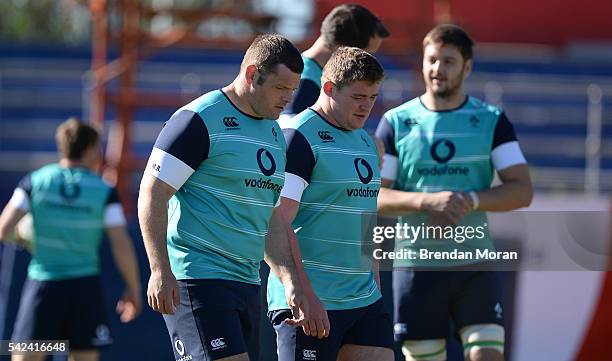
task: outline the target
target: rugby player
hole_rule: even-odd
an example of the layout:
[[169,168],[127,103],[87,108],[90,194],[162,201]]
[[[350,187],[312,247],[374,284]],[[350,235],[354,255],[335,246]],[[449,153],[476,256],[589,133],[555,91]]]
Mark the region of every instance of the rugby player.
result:
[[231,84],[205,94],[176,111],[161,130],[150,156],[141,185],[138,208],[141,228],[151,269],[147,295],[149,306],[163,314],[177,359],[210,360],[258,360],[260,300],[259,262],[264,259],[285,284],[287,301],[294,312],[286,321],[297,326],[306,318],[307,306],[304,301],[289,248],[288,232],[277,206],[284,183],[285,145],[281,130],[276,120],[298,86],[303,64],[299,51],[284,37],[270,34],[257,37],[246,51],[238,75]]
[[[404,216],[398,219],[410,226],[429,225],[452,225],[456,227],[484,227],[483,237],[460,243],[450,240],[420,238],[416,240],[396,239],[396,247],[413,249],[418,252],[422,249],[444,252],[455,248],[465,252],[493,249],[493,242],[487,227],[486,211],[508,211],[529,205],[533,194],[527,165],[512,125],[503,110],[466,94],[463,86],[472,69],[473,42],[465,31],[456,25],[438,25],[427,34],[423,42],[422,71],[426,87],[424,94],[386,112],[378,125],[376,134],[385,144],[385,162],[381,172],[382,187],[378,201],[379,213]],[[472,265],[483,261],[473,259],[436,261],[417,258],[396,261],[393,276],[395,338],[400,342],[407,361],[438,361],[446,359],[445,339],[448,334],[450,319],[454,322],[456,333],[462,342],[466,360],[503,360],[504,330],[500,277],[497,272],[473,270]],[[445,271],[417,271],[420,266],[431,268],[445,267]],[[501,180],[501,185],[491,186],[495,170]]]
[[281,211],[296,231],[299,247],[294,247],[294,257],[302,262],[305,273],[301,275],[307,293],[316,295],[327,311],[327,317],[321,322],[309,322],[301,329],[284,322],[292,314],[285,300],[282,283],[271,273],[268,282],[268,314],[276,331],[279,361],[307,360],[328,361],[342,360],[349,361],[370,360],[389,361],[393,360],[392,319],[384,309],[377,275],[368,252],[363,252],[368,226],[376,220],[377,197],[380,188],[379,159],[376,143],[363,128],[376,99],[384,74],[383,68],[374,57],[365,51],[354,47],[340,47],[324,66],[320,96],[315,104],[290,120],[283,131],[287,144],[286,184],[281,193]]
[[[56,132],[56,138],[60,159],[58,163],[48,165],[32,172],[23,178],[0,216],[0,240],[17,240],[29,250],[32,255],[12,337],[15,341],[38,340],[69,340],[71,361],[95,361],[99,359],[99,348],[113,344],[107,319],[100,277],[99,245],[105,231],[110,240],[114,259],[127,286],[122,299],[116,306],[122,322],[131,322],[141,311],[141,290],[138,267],[131,239],[126,229],[126,221],[116,190],[107,184],[93,170],[97,164],[101,149],[100,137],[96,129],[73,118],[61,123]],[[29,352],[22,354],[12,354],[12,361],[39,361],[45,358],[46,354]],[[31,229],[20,221],[29,211],[31,215]],[[58,344],[54,351],[61,351]]]
[[372,54],[378,50],[384,38],[387,38],[390,34],[381,21],[365,7],[355,4],[343,4],[334,8],[324,19],[321,25],[319,36],[312,46],[301,54],[304,62],[304,70],[301,76],[300,84],[294,95],[293,100],[288,106],[286,111],[281,116],[281,122],[299,113],[316,102],[319,96],[321,87],[321,79],[323,68],[335,50],[341,46],[357,47],[363,49]]

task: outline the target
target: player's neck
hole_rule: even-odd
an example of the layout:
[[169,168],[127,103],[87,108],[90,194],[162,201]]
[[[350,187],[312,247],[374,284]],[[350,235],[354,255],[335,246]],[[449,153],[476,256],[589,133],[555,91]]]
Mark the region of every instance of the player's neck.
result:
[[463,91],[459,91],[455,94],[448,97],[441,98],[436,96],[431,92],[428,91],[419,97],[423,105],[428,109],[434,111],[439,111],[450,110],[458,108],[465,102],[467,95]]
[[329,49],[326,45],[322,37],[319,37],[315,42],[310,48],[303,52],[303,55],[308,58],[315,60],[323,68],[327,62],[330,58],[333,52],[333,49]]
[[228,97],[232,104],[241,112],[251,116],[257,118],[259,117],[253,108],[248,100],[249,96],[248,92],[241,85],[236,85],[237,80],[221,89],[224,94]]
[[338,128],[344,130],[348,130],[340,125],[332,114],[331,109],[329,104],[321,99],[319,99],[311,108],[315,111],[329,123]]
[[66,158],[61,158],[63,159],[60,159],[59,163],[62,168],[85,168],[89,169],[90,167],[82,160],[74,160]]

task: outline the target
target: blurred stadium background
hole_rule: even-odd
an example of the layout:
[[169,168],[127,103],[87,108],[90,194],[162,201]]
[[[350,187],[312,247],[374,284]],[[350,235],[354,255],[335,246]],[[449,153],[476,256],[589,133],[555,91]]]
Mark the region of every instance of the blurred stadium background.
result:
[[[612,187],[612,3],[607,0],[567,1],[408,0],[356,1],[374,11],[392,31],[378,55],[387,72],[380,97],[366,126],[372,131],[383,111],[419,94],[423,89],[420,73],[420,41],[433,24],[452,21],[464,27],[477,42],[474,72],[467,84],[468,93],[504,108],[516,129],[538,193],[522,224],[491,220],[500,239],[533,243],[563,237],[528,219],[538,211],[590,211],[591,216],[562,222],[583,237],[600,241],[600,263],[580,272],[553,268],[554,272],[523,271],[509,276],[506,316],[510,319],[508,361],[612,361],[612,352],[607,343],[612,331],[612,284],[607,271],[611,226],[609,197]],[[304,50],[317,37],[320,21],[340,0],[1,0],[0,7],[0,201],[4,206],[18,180],[27,172],[57,159],[53,137],[56,126],[71,115],[104,125],[106,141],[105,177],[117,182],[125,206],[130,214],[132,234],[136,241],[145,289],[148,269],[134,211],[141,172],[161,125],[183,103],[232,81],[246,46],[256,33],[274,31],[286,35]],[[123,326],[113,317],[114,346],[103,352],[103,360],[173,360],[170,342],[161,316],[147,308],[135,323]],[[10,246],[0,247],[0,339],[10,339],[28,255]],[[112,266],[108,245],[103,245],[104,275],[109,313],[123,286]],[[262,318],[262,361],[276,359],[272,330]],[[543,242],[536,257],[544,263],[549,250]],[[451,360],[462,360],[460,352],[451,344]]]

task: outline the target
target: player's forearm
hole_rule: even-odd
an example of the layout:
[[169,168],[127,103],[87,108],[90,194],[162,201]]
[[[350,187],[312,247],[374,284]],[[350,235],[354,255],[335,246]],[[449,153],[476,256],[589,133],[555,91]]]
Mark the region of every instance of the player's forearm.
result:
[[125,227],[114,227],[113,229],[109,229],[108,232],[111,239],[113,258],[122,277],[128,288],[137,294],[141,289],[138,262],[136,257],[132,240],[129,236]]
[[[124,281],[129,289],[135,293],[139,293],[141,289],[140,278],[138,267],[138,263],[134,253],[133,248],[130,243],[129,247],[124,248],[125,253],[115,255],[115,261]],[[129,249],[131,251],[126,251]]]
[[287,231],[290,249],[291,254],[295,265],[297,274],[301,283],[305,290],[314,292],[309,279],[305,271],[303,266],[300,248],[296,235],[292,230],[292,226],[291,225],[297,214],[299,207],[299,202],[285,197],[281,197],[280,209]]
[[388,188],[381,188],[378,197],[377,205],[378,207],[378,212],[383,215],[401,215],[412,212],[423,210],[423,205],[426,194],[418,192],[408,192],[390,189]]
[[299,244],[295,235],[289,227],[289,232],[288,236],[289,240],[290,248],[295,267],[295,271],[301,284],[305,291],[314,293],[314,290],[310,281],[304,269],[301,254],[299,247]]
[[478,210],[487,211],[509,211],[520,208],[529,206],[533,197],[533,190],[530,183],[525,182],[513,181],[511,182],[506,182],[493,188],[477,192],[476,193],[479,199]]
[[301,278],[296,261],[294,257],[288,229],[279,211],[275,210],[271,219],[266,239],[264,259],[271,269],[279,278],[283,284],[300,282]]
[[161,190],[153,186],[147,186],[143,180],[138,201],[138,212],[139,222],[150,267],[152,271],[170,271],[170,265],[167,250],[167,242],[166,238],[167,224],[167,198]]
[[15,228],[20,219],[27,213],[9,204],[4,209],[0,215],[0,241],[12,241],[15,237]]

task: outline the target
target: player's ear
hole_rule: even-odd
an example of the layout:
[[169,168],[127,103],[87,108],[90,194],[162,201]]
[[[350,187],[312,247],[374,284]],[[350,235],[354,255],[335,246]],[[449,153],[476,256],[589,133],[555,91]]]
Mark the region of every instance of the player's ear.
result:
[[332,96],[332,92],[334,85],[334,83],[328,80],[325,80],[322,88],[325,94],[330,97]]
[[251,64],[252,65],[248,65],[245,70],[245,79],[247,84],[251,86],[254,83],[257,72],[257,68],[256,66]]
[[464,80],[471,75],[472,67],[472,59],[467,59],[469,60],[465,60],[464,69]]

